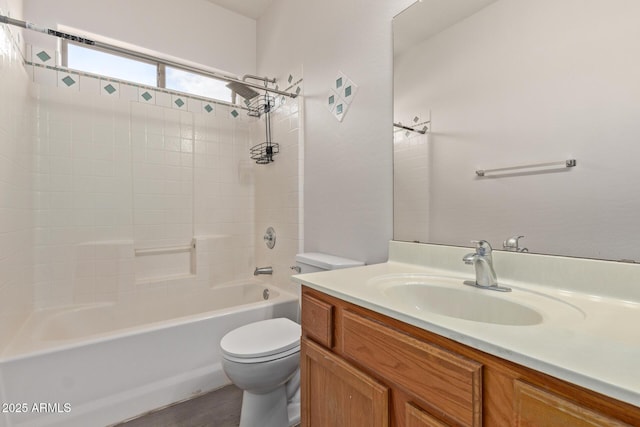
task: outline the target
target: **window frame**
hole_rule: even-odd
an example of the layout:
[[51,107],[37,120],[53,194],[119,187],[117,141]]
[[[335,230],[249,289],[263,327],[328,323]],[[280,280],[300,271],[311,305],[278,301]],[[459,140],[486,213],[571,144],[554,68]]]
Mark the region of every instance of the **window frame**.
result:
[[[70,40],[64,39],[61,44],[61,62],[63,67],[68,68],[69,52],[68,45],[71,44],[83,48],[140,62],[155,66],[156,70],[156,87],[162,89],[179,92],[177,89],[166,88],[166,67],[170,66],[171,68],[178,69],[185,72],[223,82],[227,81],[206,74],[197,72],[187,68],[183,68],[178,65],[173,63],[169,64],[160,60],[154,61],[143,59],[133,55],[129,55],[125,53],[117,52],[95,46],[87,45]],[[203,98],[212,99],[216,101],[227,103],[233,103],[228,100],[216,98],[211,98],[203,94],[194,94],[184,92],[186,96],[193,96]],[[81,72],[85,72],[84,70],[80,70],[72,69]],[[109,78],[112,76],[104,76]]]

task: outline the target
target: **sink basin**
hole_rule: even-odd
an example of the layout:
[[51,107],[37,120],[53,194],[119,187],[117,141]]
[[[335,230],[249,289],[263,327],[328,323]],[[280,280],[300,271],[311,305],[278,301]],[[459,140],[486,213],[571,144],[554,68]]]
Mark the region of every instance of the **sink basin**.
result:
[[517,303],[495,297],[487,294],[488,290],[480,290],[483,294],[455,288],[437,286],[428,284],[410,284],[391,287],[384,292],[387,297],[416,311],[426,311],[446,316],[479,322],[508,325],[533,325],[541,323],[543,319],[542,315],[533,309]]
[[507,294],[462,285],[463,279],[414,274],[412,275],[390,275],[372,279],[369,284],[377,286],[387,301],[399,309],[413,315],[428,313],[476,322],[514,326],[527,326],[539,324],[549,317],[585,317],[581,311],[569,304],[552,297],[519,289]]

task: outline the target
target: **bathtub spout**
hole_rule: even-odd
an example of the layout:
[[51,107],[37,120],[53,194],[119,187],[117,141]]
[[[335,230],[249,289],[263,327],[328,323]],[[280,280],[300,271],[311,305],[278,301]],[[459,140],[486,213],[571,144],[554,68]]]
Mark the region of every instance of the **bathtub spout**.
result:
[[273,274],[273,270],[271,266],[267,266],[269,267],[256,267],[254,271],[254,276],[257,276],[262,274],[271,275]]

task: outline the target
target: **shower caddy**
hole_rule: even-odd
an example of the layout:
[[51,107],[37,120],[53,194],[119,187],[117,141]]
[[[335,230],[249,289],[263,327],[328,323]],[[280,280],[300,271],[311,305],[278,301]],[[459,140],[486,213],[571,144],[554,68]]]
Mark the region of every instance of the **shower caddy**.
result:
[[250,148],[250,153],[251,159],[255,160],[257,164],[267,164],[274,161],[272,157],[279,153],[279,144],[272,141],[271,132],[271,122],[270,113],[275,104],[275,98],[265,91],[265,94],[257,96],[248,103],[249,110],[247,114],[253,117],[260,117],[264,114],[265,126],[265,142],[256,145]]

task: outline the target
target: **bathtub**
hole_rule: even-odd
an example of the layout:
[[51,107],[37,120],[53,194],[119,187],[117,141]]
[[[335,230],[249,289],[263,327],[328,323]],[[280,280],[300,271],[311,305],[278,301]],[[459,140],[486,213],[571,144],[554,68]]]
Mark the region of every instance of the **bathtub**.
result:
[[219,342],[225,333],[246,323],[276,317],[287,317],[297,321],[299,300],[295,295],[254,282],[183,293],[173,292],[155,292],[152,297],[143,293],[124,302],[83,305],[35,312],[30,317],[0,357],[0,427],[35,427],[40,426],[75,427],[106,426],[166,405],[224,386],[230,382],[222,370]]

